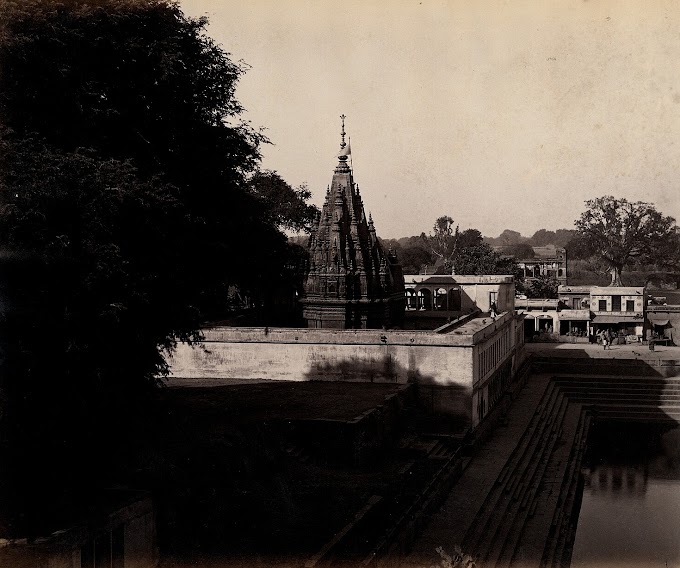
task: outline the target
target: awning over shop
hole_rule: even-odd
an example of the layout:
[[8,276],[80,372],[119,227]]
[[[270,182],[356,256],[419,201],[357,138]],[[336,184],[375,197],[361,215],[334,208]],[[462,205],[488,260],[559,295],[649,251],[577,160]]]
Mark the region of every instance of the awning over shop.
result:
[[559,314],[560,320],[583,321],[590,321],[590,310],[562,310]]
[[669,317],[667,314],[659,313],[648,313],[647,316],[649,321],[655,325],[663,326],[667,325],[669,321]]
[[643,320],[641,317],[620,315],[596,315],[594,319],[593,318],[593,323],[600,324],[623,323],[630,323],[643,324]]

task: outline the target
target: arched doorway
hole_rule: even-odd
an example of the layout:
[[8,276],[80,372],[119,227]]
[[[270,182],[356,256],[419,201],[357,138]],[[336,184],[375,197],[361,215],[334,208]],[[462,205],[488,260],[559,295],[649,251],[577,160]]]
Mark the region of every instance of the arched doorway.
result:
[[417,310],[417,297],[415,291],[411,289],[407,289],[405,292],[405,296],[406,310]]
[[538,316],[538,320],[539,332],[544,333],[554,333],[554,322],[552,316],[546,315]]
[[440,288],[435,290],[434,295],[434,301],[435,309],[440,310],[448,310],[448,297],[446,289]]
[[423,310],[432,310],[432,296],[430,290],[426,288],[423,288],[418,291],[417,295],[418,299],[418,309]]

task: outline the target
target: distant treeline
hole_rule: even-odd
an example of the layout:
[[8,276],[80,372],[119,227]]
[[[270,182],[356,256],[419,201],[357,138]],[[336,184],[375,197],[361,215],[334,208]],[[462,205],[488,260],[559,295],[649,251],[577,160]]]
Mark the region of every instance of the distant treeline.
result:
[[493,246],[508,246],[524,244],[537,247],[553,245],[557,247],[566,247],[575,235],[577,231],[570,229],[558,229],[554,231],[543,229],[538,230],[530,237],[526,237],[515,231],[506,228],[498,237],[484,237],[485,242]]
[[[535,254],[532,247],[551,246],[569,248],[570,243],[574,237],[576,230],[560,229],[553,231],[542,229],[538,230],[530,237],[525,237],[515,230],[506,229],[497,237],[483,237],[483,242],[499,251],[501,254],[519,259],[533,258]],[[397,253],[405,273],[418,273],[433,268],[437,261],[428,245],[428,235],[421,233],[420,235],[393,239],[381,239],[384,246],[393,250]],[[469,229],[460,234],[465,235],[472,233],[482,236],[478,230]]]

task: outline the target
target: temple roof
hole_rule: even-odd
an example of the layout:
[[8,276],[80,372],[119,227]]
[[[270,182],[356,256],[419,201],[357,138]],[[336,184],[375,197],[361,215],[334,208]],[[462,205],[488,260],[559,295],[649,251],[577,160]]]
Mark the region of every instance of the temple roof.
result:
[[389,257],[378,240],[372,217],[367,218],[359,187],[355,182],[348,158],[351,154],[350,146],[345,142],[344,115],[343,116],[340,150],[331,183],[328,187],[320,215],[316,219],[309,241],[310,271],[305,287],[306,297],[317,296],[349,300],[386,298],[393,292],[394,282],[391,266],[396,259]]

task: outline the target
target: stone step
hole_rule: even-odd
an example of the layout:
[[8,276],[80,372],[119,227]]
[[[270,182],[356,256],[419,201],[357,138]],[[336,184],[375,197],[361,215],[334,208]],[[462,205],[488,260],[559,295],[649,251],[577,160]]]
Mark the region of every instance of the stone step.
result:
[[[498,556],[502,551],[506,537],[517,517],[525,494],[529,491],[535,491],[547,464],[550,453],[557,439],[557,435],[569,404],[565,398],[558,394],[556,399],[557,411],[546,413],[544,427],[536,433],[532,440],[531,450],[518,465],[518,469],[509,485],[505,490],[510,496],[503,501],[503,507],[494,509],[484,525],[484,531],[479,535],[483,537],[486,551],[483,557],[483,564],[493,566]],[[473,550],[478,553],[480,541],[478,539]]]
[[559,415],[553,424],[544,443],[538,460],[528,473],[521,487],[521,491],[517,496],[517,501],[513,504],[510,514],[503,515],[500,525],[493,538],[492,545],[487,553],[484,565],[489,566],[497,566],[505,553],[511,558],[522,531],[528,515],[526,504],[533,501],[549,466],[562,432],[564,423],[577,420],[579,413],[570,408],[569,400],[564,399]]
[[553,380],[563,388],[573,387],[574,388],[612,390],[636,390],[640,389],[661,390],[668,390],[672,392],[677,392],[680,388],[680,383],[664,383],[634,382],[625,381],[619,382],[606,382],[606,383],[586,381],[574,381],[558,379]]
[[611,406],[624,406],[628,405],[632,406],[655,407],[676,407],[680,406],[680,398],[655,398],[614,396],[606,397],[599,397],[594,395],[582,394],[567,396],[569,400],[586,404],[604,407]]
[[[646,384],[675,384],[680,383],[680,377],[676,376],[670,377],[652,376],[628,375],[624,373],[614,373],[580,374],[576,375],[562,371],[558,373],[552,373],[553,378],[557,380],[564,380],[578,382],[596,382],[604,384],[609,383],[619,383],[624,382]],[[572,368],[569,364],[566,368]]]
[[[580,503],[581,496],[580,477],[577,473],[574,473],[571,486],[569,490],[568,499],[562,513],[562,523],[563,527],[559,532],[559,539],[555,557],[553,564],[554,568],[560,568],[564,564],[569,565],[571,561],[571,547],[569,550],[568,558],[565,558],[565,551],[568,545],[573,545],[577,524],[578,511],[577,506],[577,499]],[[581,465],[583,460],[591,419],[589,415],[586,419],[586,427],[583,434],[582,441],[582,448],[575,463],[575,472],[580,471]]]
[[680,422],[680,410],[670,411],[666,411],[662,409],[648,410],[640,409],[618,408],[608,408],[598,410],[596,416],[599,419],[605,419],[610,420],[614,419],[621,420],[639,421],[652,422],[657,421]]
[[572,514],[575,505],[575,501],[579,496],[580,466],[585,450],[588,433],[592,420],[588,413],[581,409],[579,424],[569,456],[569,468],[566,472],[558,499],[559,506],[555,508],[551,525],[541,564],[542,567],[551,567],[560,565],[559,561],[563,555],[564,546],[567,541],[567,529],[573,523]]
[[437,444],[428,455],[428,459],[448,459],[456,453],[457,447],[453,447],[448,443],[444,441],[439,441]]
[[656,392],[662,391],[675,392],[680,391],[680,384],[659,384],[622,382],[618,383],[612,382],[606,383],[585,382],[554,380],[562,388],[571,388],[587,390],[601,390],[602,392],[619,391],[627,391],[648,390]]
[[546,404],[553,406],[556,400],[555,389],[554,384],[549,383],[540,402],[537,406],[533,417],[527,428],[524,432],[518,444],[501,471],[501,473],[496,481],[499,485],[504,484],[516,465],[515,460],[520,459],[530,443],[532,434],[539,423],[539,416],[542,416]]
[[[545,496],[540,499],[539,488],[545,481],[557,478],[561,479],[560,488],[560,496],[562,495],[564,486],[564,479],[569,477],[568,472],[572,470],[570,460],[574,445],[578,443],[583,414],[577,405],[570,404],[562,429],[567,439],[560,439],[561,443],[554,446],[541,479],[535,484],[535,488],[527,502],[529,506],[527,510],[521,513],[521,519],[516,519],[512,526],[501,555],[494,566],[501,567],[509,567],[516,558],[521,542],[545,542],[547,535],[542,533],[538,538],[535,534],[546,532],[545,521],[533,518],[537,508],[541,509],[542,515],[549,503]],[[548,489],[544,486],[540,488],[544,493]]]
[[522,471],[523,464],[532,458],[536,449],[535,439],[541,436],[546,426],[549,422],[545,417],[551,418],[553,409],[558,400],[562,401],[563,397],[559,395],[553,384],[549,383],[544,393],[533,417],[515,449],[508,459],[499,477],[502,481],[496,483],[487,496],[484,503],[480,509],[469,527],[463,540],[464,549],[470,551],[477,550],[480,541],[487,529],[487,525],[500,508],[505,509],[510,498],[506,493],[514,491],[517,480],[517,474]]
[[594,393],[602,395],[616,394],[620,393],[627,394],[647,394],[653,396],[665,395],[680,396],[680,387],[651,387],[646,385],[630,386],[614,386],[605,388],[597,385],[584,385],[560,384],[559,387],[562,391],[570,393]]
[[680,404],[675,402],[669,403],[660,402],[648,403],[637,400],[630,401],[620,400],[602,401],[601,404],[593,404],[593,401],[588,399],[581,399],[580,398],[570,400],[581,403],[594,408],[598,413],[610,408],[615,409],[627,409],[644,411],[648,411],[656,409],[672,412],[676,412],[680,410]]
[[580,390],[563,389],[563,393],[570,399],[581,398],[587,398],[603,400],[616,399],[623,399],[628,398],[632,399],[653,401],[658,400],[680,401],[680,394],[644,391],[638,392],[601,392],[595,389],[591,390],[584,389]]

